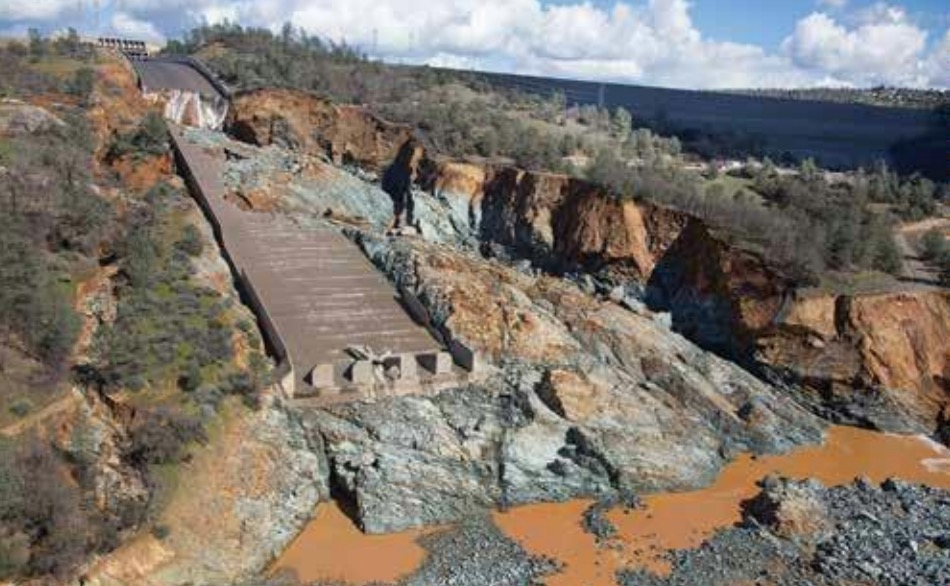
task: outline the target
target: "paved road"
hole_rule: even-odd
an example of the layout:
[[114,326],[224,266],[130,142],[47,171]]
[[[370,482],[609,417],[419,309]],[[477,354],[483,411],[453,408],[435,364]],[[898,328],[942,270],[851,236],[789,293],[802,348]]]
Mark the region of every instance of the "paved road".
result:
[[132,61],[143,87],[148,90],[178,89],[197,92],[205,96],[221,96],[215,88],[210,81],[193,68],[186,64],[166,61],[148,60]]
[[245,274],[271,321],[289,356],[295,372],[295,384],[299,390],[309,372],[317,364],[348,362],[345,351],[348,344],[368,345],[378,352],[411,353],[438,350],[439,346],[426,330],[413,322],[400,305],[395,290],[354,244],[332,228],[303,228],[279,215],[243,211],[224,198],[228,191],[221,177],[225,163],[223,150],[210,151],[189,140],[186,131],[174,128],[173,135],[220,227],[225,248],[237,270]]
[[904,268],[903,277],[919,284],[939,285],[939,273],[934,266],[924,261],[920,257],[918,247],[923,234],[933,229],[941,230],[950,237],[950,218],[940,217],[938,218],[931,218],[918,222],[903,225],[895,232],[895,242],[900,250],[904,259]]

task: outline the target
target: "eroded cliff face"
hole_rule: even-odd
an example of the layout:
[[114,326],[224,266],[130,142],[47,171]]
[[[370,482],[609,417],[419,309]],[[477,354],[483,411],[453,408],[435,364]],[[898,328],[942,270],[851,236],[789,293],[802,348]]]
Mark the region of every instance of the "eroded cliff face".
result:
[[933,432],[950,399],[950,293],[933,290],[913,291],[854,296],[822,294],[805,295],[791,302],[787,314],[757,341],[760,359],[793,375],[815,389],[822,404],[844,419],[891,429]]
[[675,328],[698,343],[760,372],[775,371],[808,390],[806,398],[821,413],[833,419],[895,431],[933,433],[950,399],[947,374],[950,328],[947,292],[915,287],[888,293],[846,295],[825,291],[798,288],[793,280],[767,263],[759,254],[730,244],[694,219],[662,258],[648,281],[648,300],[655,307],[671,311]]
[[386,170],[386,176],[404,177],[448,206],[448,219],[458,232],[481,243],[492,243],[507,248],[509,252],[555,270],[617,271],[624,276],[645,280],[667,247],[676,239],[688,216],[644,202],[621,201],[595,185],[569,176],[531,171],[489,163],[475,163],[438,158],[420,148],[409,127],[385,122],[359,107],[339,105],[305,92],[277,89],[263,89],[235,96],[227,125],[230,134],[243,141],[262,146],[274,144],[305,154],[327,156],[337,163],[349,162],[375,172]]
[[[615,199],[595,185],[567,176],[535,172],[487,163],[450,160],[419,152],[402,128],[388,127],[361,109],[341,109],[307,94],[269,90],[247,95],[234,120],[253,129],[254,143],[270,144],[290,122],[291,136],[302,137],[303,120],[314,127],[312,139],[294,138],[282,144],[307,152],[316,143],[320,152],[348,150],[351,159],[375,171],[394,161],[407,167],[398,171],[432,199],[417,197],[417,220],[425,239],[456,245],[465,244],[493,255],[526,260],[555,274],[578,271],[594,275],[610,286],[627,283],[642,286],[652,309],[671,312],[674,329],[702,346],[751,368],[775,368],[817,389],[874,388],[875,401],[892,406],[872,409],[866,405],[844,418],[887,428],[932,431],[938,408],[947,403],[944,341],[938,332],[948,331],[946,316],[933,292],[910,291],[891,296],[828,297],[824,299],[801,293],[795,281],[751,250],[736,246],[696,218],[647,203]],[[520,338],[531,339],[533,327],[545,332],[546,324],[522,322],[510,316],[497,330],[472,332],[476,339],[505,339],[514,344]],[[530,350],[542,355],[550,350],[545,342]],[[399,156],[400,148],[413,150],[412,156]],[[836,403],[832,411],[840,416],[843,407]],[[894,411],[912,415],[883,416]],[[859,396],[863,405],[869,394]]]
[[581,270],[608,274],[612,277],[645,280],[652,272],[658,260],[677,237],[688,219],[684,214],[645,202],[617,199],[595,184],[563,175],[537,172],[510,167],[425,159],[420,165],[418,182],[421,188],[449,205],[455,225],[465,225],[481,242],[503,246],[515,256],[531,260],[534,264],[559,272]]
[[263,89],[234,95],[226,124],[229,132],[241,140],[262,146],[273,144],[311,154],[328,156],[336,163],[351,163],[377,170],[394,158],[399,149],[412,135],[409,126],[387,123],[358,106],[340,105],[306,92],[286,89]]
[[704,346],[730,358],[749,364],[757,337],[774,322],[785,307],[787,298],[794,289],[794,282],[773,268],[759,254],[732,245],[697,219],[691,219],[657,264],[647,282],[647,300],[652,307],[672,312],[675,329]]
[[487,357],[499,368],[485,383],[428,397],[406,397],[369,405],[347,405],[303,415],[325,447],[337,493],[353,504],[358,519],[369,531],[385,531],[459,518],[486,506],[556,500],[573,497],[695,487],[710,481],[728,456],[739,451],[782,451],[819,437],[822,425],[794,401],[737,366],[703,350],[668,329],[648,311],[638,313],[586,293],[564,279],[520,273],[505,264],[445,246],[414,240],[395,240],[362,235],[359,240],[370,258],[399,285],[413,292],[429,312],[432,324],[447,338],[461,340]]

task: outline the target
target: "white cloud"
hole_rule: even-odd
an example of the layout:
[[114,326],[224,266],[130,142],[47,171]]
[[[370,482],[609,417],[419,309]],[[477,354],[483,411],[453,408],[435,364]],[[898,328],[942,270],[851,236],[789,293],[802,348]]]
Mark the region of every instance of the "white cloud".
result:
[[823,12],[813,13],[798,22],[793,33],[783,42],[783,49],[795,65],[805,70],[822,72],[848,82],[862,85],[883,83],[906,85],[925,85],[928,81],[924,64],[927,33],[908,21],[905,13],[897,8],[882,6],[861,18],[861,24],[850,30]]
[[[125,34],[150,37],[177,35],[198,23],[228,21],[277,29],[286,21],[336,41],[345,40],[390,60],[634,82],[683,87],[802,86],[823,84],[854,85],[878,84],[949,85],[940,48],[927,51],[927,35],[898,7],[880,3],[861,11],[847,11],[844,0],[815,0],[839,17],[820,10],[799,21],[777,51],[770,51],[754,45],[716,41],[705,38],[692,20],[687,0],[626,0],[605,7],[586,0],[566,0],[553,5],[547,0],[446,0],[426,3],[412,0],[110,0],[99,0],[113,11],[110,26]],[[39,22],[62,27],[65,13],[80,0],[0,0],[0,30]]]
[[5,21],[15,22],[25,20],[35,20],[40,21],[54,19],[76,6],[76,0],[4,0],[0,5],[0,25]]
[[111,29],[109,32],[119,36],[144,40],[152,42],[161,42],[165,40],[165,36],[150,22],[138,19],[124,12],[118,12],[113,15],[110,24]]

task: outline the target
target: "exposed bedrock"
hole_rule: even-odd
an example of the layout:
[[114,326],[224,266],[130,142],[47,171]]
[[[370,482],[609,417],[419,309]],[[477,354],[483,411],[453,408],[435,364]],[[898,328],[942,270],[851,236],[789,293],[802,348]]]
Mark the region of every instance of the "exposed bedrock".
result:
[[[598,278],[603,293],[622,283],[628,291],[645,291],[645,300],[653,310],[670,312],[674,329],[703,347],[761,374],[779,372],[788,382],[809,387],[808,402],[823,414],[838,420],[896,431],[933,432],[950,400],[950,298],[946,292],[918,289],[882,294],[846,295],[800,289],[792,278],[770,264],[757,252],[736,245],[700,221],[668,209],[633,201],[618,201],[583,181],[510,169],[487,170],[465,163],[441,163],[426,181],[435,199],[445,207],[454,227],[467,223],[483,247],[501,245],[514,258],[526,258],[555,272],[581,270]],[[423,234],[428,226],[422,216]]]
[[426,306],[436,327],[490,357],[500,368],[485,383],[428,397],[403,397],[370,404],[353,404],[303,413],[305,424],[326,448],[334,488],[368,532],[381,532],[461,518],[485,507],[588,496],[697,487],[710,482],[728,457],[740,451],[773,452],[820,439],[821,423],[792,400],[735,365],[701,349],[656,321],[647,311],[641,316],[609,301],[597,300],[561,278],[524,275],[502,264],[421,241],[363,238],[362,245],[374,262],[397,283],[414,292]]
[[620,571],[617,582],[624,586],[699,586],[709,584],[837,585],[842,584],[944,584],[950,572],[950,534],[947,529],[950,518],[950,495],[944,490],[907,484],[895,479],[886,480],[878,487],[860,479],[849,485],[827,488],[814,481],[794,481],[772,477],[763,482],[761,493],[744,504],[743,523],[739,526],[721,530],[698,549],[674,551],[671,575],[662,577],[639,570]]
[[[947,300],[936,293],[904,293],[900,305],[861,297],[834,302],[829,324],[824,308],[815,316],[794,283],[753,252],[735,246],[694,218],[650,204],[616,198],[581,180],[500,166],[417,157],[418,145],[378,119],[302,94],[279,91],[250,94],[232,110],[231,128],[245,140],[294,148],[299,156],[344,157],[381,175],[390,160],[411,161],[402,173],[417,185],[416,217],[423,239],[377,238],[383,218],[358,211],[391,209],[385,194],[375,189],[321,189],[321,205],[369,221],[350,233],[382,272],[421,301],[433,324],[448,339],[460,339],[501,367],[494,377],[476,387],[447,391],[436,397],[409,397],[302,413],[306,429],[327,454],[333,489],[368,531],[379,532],[457,519],[483,507],[627,491],[680,489],[707,484],[727,458],[739,451],[779,451],[820,439],[821,422],[798,404],[799,399],[828,417],[892,429],[933,431],[947,376]],[[607,295],[619,284],[634,292],[647,290],[654,307],[671,311],[675,331],[626,295]],[[781,372],[786,382],[807,383],[805,391],[767,384],[752,373]],[[583,289],[556,275],[566,272],[585,272],[595,284]],[[813,352],[822,368],[795,371],[807,359]],[[524,261],[548,271],[525,270]],[[402,144],[414,153],[398,157]]]

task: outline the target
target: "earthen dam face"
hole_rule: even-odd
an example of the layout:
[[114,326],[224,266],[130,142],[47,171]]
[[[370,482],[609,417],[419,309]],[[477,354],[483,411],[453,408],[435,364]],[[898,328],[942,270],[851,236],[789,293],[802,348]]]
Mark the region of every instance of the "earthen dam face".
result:
[[[403,300],[354,244],[331,225],[305,228],[279,214],[244,211],[228,198],[228,189],[223,180],[227,154],[224,148],[210,146],[188,125],[209,129],[215,126],[176,117],[166,105],[166,117],[177,124],[170,128],[179,171],[208,217],[246,302],[255,312],[271,354],[278,360],[278,377],[283,388],[296,399],[320,405],[388,394],[409,394],[456,385],[475,369],[473,359],[461,369],[424,326],[415,323],[403,307],[413,300]],[[134,62],[143,91],[190,92],[212,103],[227,103],[227,89],[198,64],[182,61],[144,61]]]

